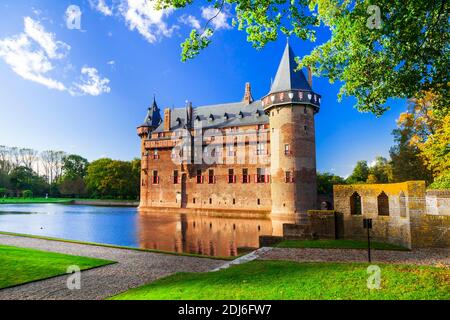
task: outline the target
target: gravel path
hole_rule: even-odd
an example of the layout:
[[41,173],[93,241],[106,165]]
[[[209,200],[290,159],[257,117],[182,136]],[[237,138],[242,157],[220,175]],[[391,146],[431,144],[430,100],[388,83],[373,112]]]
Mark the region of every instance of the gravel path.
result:
[[178,272],[206,272],[223,265],[225,261],[201,258],[161,254],[130,250],[109,248],[98,246],[76,244],[14,236],[0,235],[0,244],[37,249],[41,250],[117,261],[119,263],[81,272],[81,290],[68,290],[66,286],[67,275],[23,285],[16,287],[0,290],[0,300],[92,300],[103,299],[130,289]]
[[[261,254],[260,259],[267,260],[291,260],[301,262],[368,262],[367,250],[343,249],[306,249],[284,248],[273,248],[272,250]],[[372,262],[409,264],[443,266],[450,267],[450,249],[442,248],[425,248],[421,249],[414,249],[411,251],[398,251],[376,250],[372,250]]]

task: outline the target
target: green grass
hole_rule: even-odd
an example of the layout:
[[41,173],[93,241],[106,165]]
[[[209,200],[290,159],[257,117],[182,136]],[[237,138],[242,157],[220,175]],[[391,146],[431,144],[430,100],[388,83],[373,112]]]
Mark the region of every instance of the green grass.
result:
[[[340,239],[338,240],[284,240],[274,245],[274,247],[283,248],[311,248],[334,249],[367,249],[367,241],[345,240]],[[371,242],[371,248],[381,250],[410,250],[408,249],[394,244],[375,242]]]
[[0,234],[12,236],[29,238],[45,240],[56,241],[60,242],[69,243],[88,245],[110,248],[119,249],[139,251],[155,253],[183,256],[202,258],[212,259],[219,260],[233,260],[249,252],[245,252],[235,257],[208,256],[199,254],[187,253],[182,253],[167,251],[152,249],[148,249],[132,247],[115,245],[90,242],[49,237],[43,236],[24,234],[8,232],[0,231]]
[[36,250],[0,245],[0,289],[35,281],[45,279],[56,276],[66,274],[68,267],[74,265],[79,266],[81,270],[85,270],[114,263],[113,261],[54,253]]
[[52,198],[47,198],[49,199],[43,198],[0,198],[0,204],[27,204],[52,203],[65,204],[69,204],[74,200],[72,199]]
[[441,299],[446,300],[450,299],[450,270],[442,268],[418,266],[383,264],[379,264],[381,271],[381,290],[368,290],[367,285],[368,274],[367,270],[368,264],[356,263],[300,263],[285,261],[254,261],[216,272],[204,273],[181,273],[161,279],[152,283],[126,292],[109,299],[118,300],[201,300],[218,299],[239,300],[243,299],[256,300],[267,300],[352,299]]
[[0,198],[0,204],[38,204],[42,203],[43,204],[47,203],[66,204],[70,204],[76,201],[100,202],[115,203],[124,203],[137,202],[137,200],[133,200],[103,199],[84,199],[72,198],[74,199],[68,198]]

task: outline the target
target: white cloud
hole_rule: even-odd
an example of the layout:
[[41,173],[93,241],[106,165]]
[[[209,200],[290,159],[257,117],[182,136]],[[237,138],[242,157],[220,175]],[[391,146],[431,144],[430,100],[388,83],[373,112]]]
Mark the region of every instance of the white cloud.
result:
[[46,53],[50,59],[60,59],[65,57],[71,48],[68,44],[64,43],[65,42],[55,40],[55,35],[52,33],[46,32],[43,26],[39,22],[34,20],[29,17],[25,17],[24,22],[25,26],[24,31],[27,36],[38,44],[39,44],[41,48],[45,50]]
[[[11,68],[18,75],[25,79],[45,86],[50,89],[73,92],[74,88],[68,88],[60,81],[53,78],[50,73],[55,70],[55,63],[60,60],[64,59],[72,47],[61,41],[57,41],[54,34],[46,31],[40,22],[28,17],[24,17],[24,32],[10,38],[0,39],[0,56]],[[96,69],[92,68],[84,68],[80,71],[84,80],[80,83],[76,84],[75,88],[82,94],[86,94],[97,95],[110,92],[109,84],[109,80],[105,78],[100,78]],[[71,63],[66,63],[62,70],[67,70],[71,69]]]
[[165,18],[173,13],[174,9],[171,8],[160,10],[155,9],[155,1],[151,0],[123,0],[120,7],[120,11],[124,18],[130,30],[137,30],[148,42],[153,43],[157,41],[162,37],[171,37],[174,30],[178,28],[177,26],[168,27]]
[[230,29],[231,27],[228,23],[229,14],[227,10],[223,9],[221,10],[212,6],[207,6],[209,7],[202,7],[201,9],[201,13],[202,17],[206,20],[208,20],[212,19],[211,22],[210,22],[216,31],[222,29]]
[[113,60],[111,60],[106,63],[109,65],[113,65],[111,66],[115,65],[115,61]]
[[90,67],[83,67],[81,71],[82,75],[79,83],[75,83],[73,88],[69,91],[73,95],[85,95],[98,96],[104,93],[108,93],[112,90],[109,86],[110,79],[105,78],[101,78],[98,73],[97,69]]
[[89,2],[92,8],[93,8],[100,12],[106,16],[111,16],[113,15],[112,6],[111,7],[106,4],[106,0],[89,0]]
[[191,15],[185,15],[187,14],[180,16],[178,20],[179,22],[192,27],[198,30],[201,29],[200,21],[195,17]]
[[66,89],[62,83],[49,77],[48,73],[54,69],[51,59],[61,59],[64,53],[58,53],[60,48],[71,49],[67,45],[61,42],[55,42],[53,34],[46,33],[43,27],[37,22],[28,17],[24,19],[25,25],[25,32],[14,37],[0,40],[0,55],[4,60],[12,69],[16,73],[24,79],[38,83],[52,89],[63,91]]

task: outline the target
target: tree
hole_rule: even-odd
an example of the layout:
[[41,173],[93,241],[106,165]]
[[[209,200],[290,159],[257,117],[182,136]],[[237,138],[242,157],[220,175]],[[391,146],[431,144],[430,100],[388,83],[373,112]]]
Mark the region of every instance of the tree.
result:
[[335,185],[342,184],[346,184],[345,179],[339,176],[335,175],[331,173],[322,173],[318,172],[317,175],[317,184],[318,194],[322,194],[331,195],[333,194],[333,186]]
[[376,156],[375,164],[369,168],[369,173],[368,178],[366,182],[369,183],[387,183],[391,181],[392,179],[392,170],[391,166],[389,162],[386,158],[379,156],[377,158]]
[[48,150],[41,153],[40,157],[45,171],[45,175],[47,178],[50,185],[54,183],[61,176],[62,172],[63,163],[66,155],[64,151],[58,151]]
[[38,152],[35,150],[28,148],[21,148],[20,150],[19,148],[19,152],[21,163],[26,167],[32,169],[38,158]]
[[48,190],[48,186],[43,178],[34,173],[32,169],[22,166],[13,169],[10,175],[11,188],[17,196],[20,196],[23,190],[31,190],[36,195],[42,195]]
[[62,166],[64,178],[75,179],[80,177],[83,178],[85,177],[87,172],[87,168],[89,164],[88,160],[78,155],[69,155],[63,159],[63,166]]
[[366,160],[363,161],[358,161],[354,169],[352,174],[347,178],[347,183],[354,184],[366,183],[368,179],[369,175],[369,167]]
[[[300,66],[310,66],[316,75],[328,77],[331,82],[339,81],[342,85],[339,94],[340,99],[344,96],[355,96],[357,101],[356,106],[360,111],[371,112],[379,116],[390,107],[386,104],[388,98],[395,97],[402,98],[419,97],[423,92],[428,91],[438,94],[437,109],[443,109],[449,96],[446,85],[449,80],[450,58],[450,29],[448,21],[449,3],[444,0],[431,1],[421,0],[404,2],[400,1],[382,0],[375,2],[368,0],[349,1],[329,0],[300,0],[296,1],[278,0],[213,0],[217,13],[206,23],[202,31],[194,30],[182,45],[182,60],[192,59],[203,49],[210,45],[214,31],[212,22],[223,13],[231,15],[230,5],[234,8],[233,26],[247,32],[247,39],[257,49],[262,48],[268,43],[277,39],[280,33],[290,36],[294,35],[303,40],[315,41],[316,26],[323,25],[331,30],[331,38],[323,44],[316,46],[309,55],[302,59]],[[184,8],[193,4],[193,0],[156,0],[157,8]]]

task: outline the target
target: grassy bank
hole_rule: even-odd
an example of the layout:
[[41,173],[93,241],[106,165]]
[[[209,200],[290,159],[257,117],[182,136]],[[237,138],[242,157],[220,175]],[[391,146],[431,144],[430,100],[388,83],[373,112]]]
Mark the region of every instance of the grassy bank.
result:
[[66,204],[70,204],[73,200],[74,199],[53,198],[47,198],[49,199],[43,198],[0,198],[0,204],[37,204],[41,203],[44,204],[49,203]]
[[181,273],[158,280],[148,285],[131,290],[111,298],[119,300],[183,300],[187,299],[198,300],[218,299],[233,300],[247,299],[252,300],[268,300],[351,299],[450,299],[450,270],[432,267],[380,264],[381,272],[381,290],[368,290],[367,285],[368,274],[367,269],[368,265],[359,263],[300,263],[284,261],[255,261],[216,272],[204,273]]
[[66,274],[68,266],[77,265],[81,270],[85,270],[114,263],[114,262],[105,260],[54,253],[31,249],[27,249],[0,245],[0,289],[56,276]]
[[[310,248],[333,249],[368,249],[367,241],[345,240],[340,239],[338,240],[284,240],[274,245],[274,247],[283,248]],[[392,244],[386,243],[375,242],[371,242],[371,248],[381,250],[400,250],[407,251],[408,249],[403,247]]]
[[96,246],[108,248],[120,249],[138,251],[154,253],[167,254],[172,255],[192,257],[201,258],[205,258],[219,260],[233,260],[242,255],[240,255],[237,257],[213,257],[204,255],[189,253],[182,253],[167,251],[151,249],[138,248],[134,247],[122,246],[90,242],[81,241],[64,239],[51,237],[32,235],[16,233],[6,232],[0,231],[0,235],[4,235],[22,237],[61,242]]

